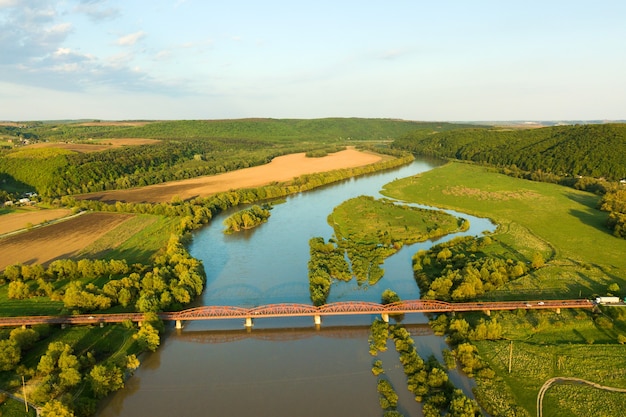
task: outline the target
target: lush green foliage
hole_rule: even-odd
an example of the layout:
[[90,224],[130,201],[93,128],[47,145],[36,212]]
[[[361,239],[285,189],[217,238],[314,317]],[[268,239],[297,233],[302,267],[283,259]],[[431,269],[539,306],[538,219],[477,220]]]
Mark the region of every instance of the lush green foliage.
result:
[[622,238],[626,238],[626,190],[625,186],[623,183],[620,189],[607,192],[599,203],[600,210],[606,211],[610,213],[607,222],[608,227],[612,230],[614,235]]
[[[526,263],[521,260],[514,260],[515,254],[509,253],[499,244],[489,237],[478,238],[472,237],[465,237],[434,246],[427,251],[421,251],[413,256],[413,269],[423,298],[430,299],[462,301],[476,298],[487,292],[500,288],[509,281],[520,277],[526,274],[528,270]],[[500,253],[498,257],[491,256],[496,251]]]
[[309,277],[309,286],[310,296],[315,306],[324,305],[329,294],[332,281],[333,278],[347,281],[351,279],[351,274],[349,266],[344,257],[344,250],[335,246],[332,242],[325,243],[323,238],[319,237],[315,237],[309,240],[310,254],[310,259],[308,263]]
[[626,177],[626,124],[599,124],[594,125],[559,126],[524,130],[479,129],[466,129],[427,134],[421,131],[408,134],[394,142],[393,146],[421,154],[475,161],[503,166],[516,166],[526,171],[543,171],[559,175],[599,177],[605,177],[612,180],[618,180]]
[[[475,401],[469,399],[459,390],[455,389],[446,372],[438,361],[432,356],[427,362],[421,358],[416,350],[414,342],[406,328],[401,325],[390,325],[377,318],[372,324],[369,339],[371,355],[376,356],[378,352],[386,350],[386,341],[390,336],[393,340],[407,379],[407,388],[415,396],[415,400],[423,403],[424,416],[439,416],[446,411],[451,415],[473,417],[479,414],[479,409]],[[379,378],[378,385],[380,404],[383,409],[395,409],[393,389],[384,378]],[[378,363],[378,368],[382,368],[382,364]]]
[[176,237],[172,237],[163,253],[156,257],[152,266],[135,264],[129,267],[124,260],[95,260],[83,259],[76,261],[69,259],[54,260],[45,270],[41,265],[24,265],[18,264],[7,267],[1,275],[2,279],[9,281],[8,298],[23,299],[35,297],[44,297],[63,301],[66,311],[84,311],[105,310],[113,306],[131,307],[135,310],[144,312],[178,308],[189,303],[204,289],[204,270],[200,262],[190,256]]
[[234,213],[224,220],[224,223],[226,227],[225,233],[239,232],[239,231],[253,228],[267,221],[271,214],[269,210],[258,205],[254,205],[247,209],[241,210]]

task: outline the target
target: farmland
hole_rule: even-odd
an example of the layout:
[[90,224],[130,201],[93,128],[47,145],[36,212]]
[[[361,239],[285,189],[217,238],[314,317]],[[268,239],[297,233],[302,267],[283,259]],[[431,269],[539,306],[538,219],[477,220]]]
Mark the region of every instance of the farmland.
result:
[[367,165],[380,161],[382,155],[358,151],[353,147],[321,158],[307,158],[304,153],[300,153],[276,157],[269,163],[264,165],[242,169],[218,175],[206,176],[180,181],[174,181],[156,185],[124,190],[119,190],[79,195],[77,199],[88,199],[112,202],[118,201],[138,203],[147,202],[158,203],[162,202],[169,203],[175,198],[186,200],[197,197],[203,197],[233,189],[250,188],[269,184],[273,182],[284,182],[303,175]]
[[55,259],[75,257],[81,250],[90,245],[108,232],[116,228],[132,218],[131,214],[95,213],[87,213],[72,219],[4,238],[0,240],[0,251],[4,254],[0,260],[0,270],[16,263],[34,263],[45,264]]

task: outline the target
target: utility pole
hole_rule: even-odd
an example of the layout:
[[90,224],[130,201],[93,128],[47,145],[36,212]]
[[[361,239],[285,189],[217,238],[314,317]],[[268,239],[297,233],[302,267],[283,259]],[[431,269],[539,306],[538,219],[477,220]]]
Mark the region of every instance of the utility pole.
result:
[[22,374],[22,377],[23,393],[25,408],[27,414],[29,411],[28,404],[26,395],[25,384],[24,376]]
[[510,374],[512,370],[512,361],[513,347],[513,343],[511,339],[510,343],[509,354],[508,372]]

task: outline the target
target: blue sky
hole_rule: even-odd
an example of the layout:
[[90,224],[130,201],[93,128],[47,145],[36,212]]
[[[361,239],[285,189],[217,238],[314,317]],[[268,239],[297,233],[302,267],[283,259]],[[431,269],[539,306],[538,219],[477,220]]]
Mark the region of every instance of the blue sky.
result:
[[320,0],[313,2],[284,1],[140,0],[0,0],[0,120],[31,120],[91,118],[111,120],[150,119],[208,119],[258,117],[291,118],[346,117],[371,117],[450,121],[626,119],[626,5],[625,1],[529,0],[522,1]]

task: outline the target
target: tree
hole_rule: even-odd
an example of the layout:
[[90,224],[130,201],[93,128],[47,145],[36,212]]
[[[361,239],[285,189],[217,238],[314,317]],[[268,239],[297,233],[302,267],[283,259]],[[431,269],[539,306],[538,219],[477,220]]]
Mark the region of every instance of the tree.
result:
[[397,407],[398,396],[389,382],[385,379],[379,379],[377,384],[377,388],[379,395],[379,400],[381,408],[384,410]]
[[151,351],[156,351],[156,350],[160,344],[160,339],[159,335],[158,330],[153,327],[150,323],[143,322],[141,329],[133,336],[138,342],[142,349],[147,349]]
[[450,404],[449,417],[474,417],[479,414],[479,408],[476,402],[465,396],[460,389],[455,390],[452,398]]
[[612,295],[619,294],[620,290],[620,288],[618,284],[616,283],[611,283],[607,288],[607,292]]
[[39,333],[33,329],[29,329],[15,328],[10,333],[10,340],[12,340],[18,345],[21,350],[26,350],[33,346],[35,342],[39,341]]
[[537,269],[544,266],[545,265],[545,261],[543,255],[539,252],[535,252],[532,258],[531,264],[532,268]]
[[67,406],[61,402],[57,400],[53,400],[46,403],[41,409],[41,417],[74,417],[73,411]]
[[95,365],[89,373],[89,380],[94,394],[99,397],[103,397],[111,392],[123,388],[123,373],[119,367],[112,365],[104,366],[106,365]]
[[0,340],[0,370],[5,371],[12,370],[18,365],[21,358],[21,351],[19,347],[15,341],[11,340]]

